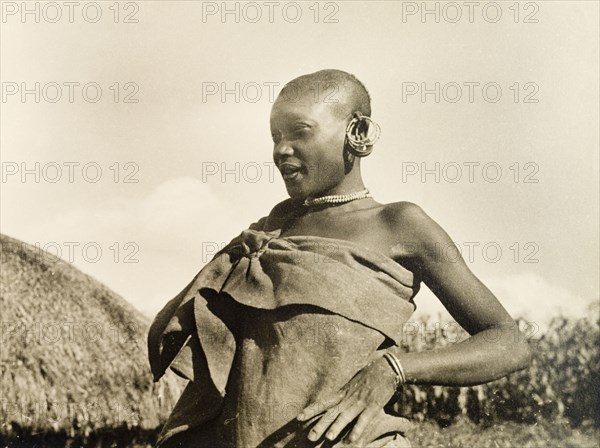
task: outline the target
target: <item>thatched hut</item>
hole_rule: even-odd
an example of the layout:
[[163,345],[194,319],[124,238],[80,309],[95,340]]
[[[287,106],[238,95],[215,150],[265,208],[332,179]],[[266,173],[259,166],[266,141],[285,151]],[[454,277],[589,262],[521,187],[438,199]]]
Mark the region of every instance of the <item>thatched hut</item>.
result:
[[73,445],[73,439],[90,446],[111,439],[120,446],[129,445],[141,437],[151,439],[170,412],[183,387],[183,383],[171,375],[154,385],[148,364],[146,338],[150,321],[114,292],[70,264],[34,247],[12,238],[1,236],[0,302],[1,322],[0,377],[2,393],[0,415],[0,440],[22,443],[53,440],[60,445]]

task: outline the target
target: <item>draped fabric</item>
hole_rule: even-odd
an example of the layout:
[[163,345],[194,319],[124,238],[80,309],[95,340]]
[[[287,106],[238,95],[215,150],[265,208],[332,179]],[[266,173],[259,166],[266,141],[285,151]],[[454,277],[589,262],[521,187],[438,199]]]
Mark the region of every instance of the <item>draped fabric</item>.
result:
[[[169,302],[155,318],[148,336],[150,366],[156,382],[170,369],[190,381],[159,437],[158,446],[166,446],[169,439],[195,434],[196,446],[201,446],[200,437],[216,437],[215,422],[239,419],[236,429],[229,436],[234,446],[263,440],[266,446],[302,446],[290,433],[306,428],[285,427],[285,423],[295,419],[289,414],[262,420],[262,430],[269,425],[270,439],[250,421],[243,423],[244,411],[261,413],[260,403],[291,393],[302,407],[320,393],[343,385],[380,350],[401,343],[403,326],[414,310],[413,298],[419,286],[412,273],[387,256],[344,240],[310,236],[280,237],[280,230],[264,231],[258,225],[244,231],[212,259],[180,294]],[[336,339],[315,347],[297,343],[294,347],[281,335],[294,324],[304,329],[316,322],[336,329]],[[272,343],[260,342],[268,330],[273,332]],[[259,363],[263,366],[255,372],[242,372]],[[256,401],[251,409],[247,403],[250,392]],[[228,420],[218,419],[223,412],[231,414]],[[347,357],[342,350],[351,350]]]

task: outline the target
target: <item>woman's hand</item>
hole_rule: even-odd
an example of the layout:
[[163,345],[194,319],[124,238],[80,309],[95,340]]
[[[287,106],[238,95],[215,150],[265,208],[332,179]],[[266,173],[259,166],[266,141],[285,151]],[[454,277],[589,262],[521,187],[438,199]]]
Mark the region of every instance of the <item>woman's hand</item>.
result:
[[312,403],[303,410],[298,416],[298,420],[303,421],[309,420],[319,413],[324,412],[308,435],[309,440],[316,441],[327,431],[326,438],[330,440],[336,439],[342,430],[356,418],[358,419],[347,439],[351,443],[363,442],[360,438],[371,421],[380,412],[394,394],[396,387],[395,372],[383,357],[375,360],[362,369],[345,385],[336,393],[322,401]]

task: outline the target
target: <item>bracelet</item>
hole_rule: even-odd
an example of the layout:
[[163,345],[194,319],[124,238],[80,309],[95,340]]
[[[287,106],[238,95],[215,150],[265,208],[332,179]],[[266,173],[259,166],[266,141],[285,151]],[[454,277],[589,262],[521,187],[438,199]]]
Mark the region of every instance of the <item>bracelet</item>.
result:
[[406,383],[406,378],[405,373],[397,357],[393,354],[387,351],[383,356],[388,362],[396,374],[396,389],[400,385]]

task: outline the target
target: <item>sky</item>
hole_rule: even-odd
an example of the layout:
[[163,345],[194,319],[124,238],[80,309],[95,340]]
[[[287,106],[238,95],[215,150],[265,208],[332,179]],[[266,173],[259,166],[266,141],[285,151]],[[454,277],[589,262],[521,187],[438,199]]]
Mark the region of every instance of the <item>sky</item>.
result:
[[[362,165],[364,182],[378,202],[415,201],[450,234],[475,274],[495,293],[511,314],[544,324],[558,314],[582,316],[599,297],[598,90],[598,3],[589,1],[477,2],[471,8],[463,2],[285,2],[227,2],[211,2],[166,1],[81,3],[72,10],[63,2],[31,2],[25,15],[20,1],[2,3],[0,78],[2,82],[0,133],[2,167],[0,222],[1,232],[49,251],[62,257],[110,287],[150,317],[185,286],[218,249],[288,196],[273,165],[269,115],[274,96],[291,78],[325,68],[338,68],[354,74],[367,86],[372,97],[373,117],[382,127],[382,139]],[[445,310],[426,288],[416,298],[418,313],[437,315]]]

